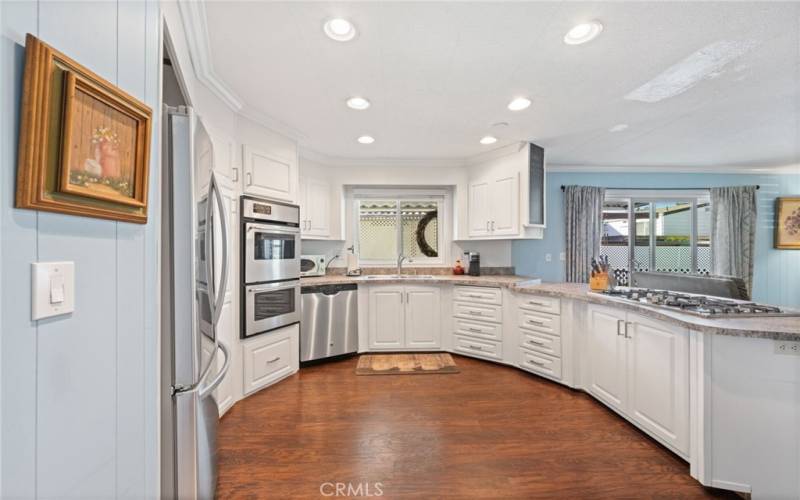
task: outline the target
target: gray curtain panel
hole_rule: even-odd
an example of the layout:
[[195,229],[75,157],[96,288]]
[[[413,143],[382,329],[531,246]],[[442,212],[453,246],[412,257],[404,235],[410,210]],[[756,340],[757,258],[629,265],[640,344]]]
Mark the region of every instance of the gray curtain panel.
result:
[[566,282],[573,282],[586,283],[589,279],[591,267],[590,263],[591,259],[599,254],[602,235],[602,214],[605,189],[601,187],[581,186],[572,185],[565,188],[564,197],[566,228]]
[[752,295],[756,227],[757,221],[757,207],[756,186],[715,187],[710,190],[711,206],[711,238],[713,274],[723,276],[732,276],[741,278],[745,281],[748,291]]

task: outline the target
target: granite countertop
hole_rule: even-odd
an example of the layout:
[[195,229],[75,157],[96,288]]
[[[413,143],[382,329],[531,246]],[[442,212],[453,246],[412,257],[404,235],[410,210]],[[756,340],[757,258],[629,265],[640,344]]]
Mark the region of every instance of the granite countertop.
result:
[[361,284],[415,283],[448,284],[499,287],[507,288],[515,292],[577,300],[596,304],[613,306],[632,311],[657,320],[665,321],[700,332],[723,335],[772,339],[777,340],[800,341],[800,316],[755,317],[747,318],[705,318],[668,309],[640,304],[590,291],[587,284],[571,283],[530,283],[533,278],[515,275],[488,275],[484,276],[454,275],[450,274],[418,279],[388,277],[384,278],[350,277],[342,275],[329,275],[322,277],[301,277],[301,285],[306,286],[352,283]]

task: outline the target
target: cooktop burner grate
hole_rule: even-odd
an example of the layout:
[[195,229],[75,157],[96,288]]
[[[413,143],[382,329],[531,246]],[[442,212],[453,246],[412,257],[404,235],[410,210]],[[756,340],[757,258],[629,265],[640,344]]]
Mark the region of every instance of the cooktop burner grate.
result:
[[602,292],[603,294],[644,304],[679,310],[684,313],[705,317],[752,317],[775,316],[800,316],[800,311],[787,311],[775,306],[759,304],[752,302],[662,290],[620,287]]

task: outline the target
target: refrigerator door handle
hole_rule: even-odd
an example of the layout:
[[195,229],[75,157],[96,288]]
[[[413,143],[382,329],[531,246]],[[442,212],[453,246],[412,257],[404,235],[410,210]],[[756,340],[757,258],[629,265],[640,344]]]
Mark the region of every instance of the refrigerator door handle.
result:
[[221,350],[224,356],[224,361],[223,366],[213,380],[207,385],[200,389],[198,395],[200,399],[203,399],[210,395],[217,386],[221,383],[228,371],[230,366],[230,355],[227,346],[222,342],[218,343],[219,350]]
[[[218,303],[216,295],[213,251],[214,247],[213,213],[214,193],[216,189],[216,179],[212,170],[208,185],[208,189],[206,200],[205,235],[205,259],[206,267],[208,303],[211,315],[210,325],[214,340],[214,349],[210,357],[206,366],[201,371],[197,381],[190,386],[182,388],[176,390],[176,392],[193,392],[199,388],[201,383],[208,375],[216,360],[219,342],[216,326],[218,317]],[[223,249],[223,254],[227,259],[227,251]]]
[[[212,311],[212,319],[215,327],[219,319],[224,302],[226,291],[229,271],[228,250],[228,231],[225,208],[216,178],[212,171],[210,183],[209,197],[213,194],[219,210],[220,218],[221,246],[222,252],[221,261],[222,267],[219,286],[218,290],[214,290],[219,292],[214,294],[214,307]],[[211,278],[207,281],[213,282],[213,273]]]

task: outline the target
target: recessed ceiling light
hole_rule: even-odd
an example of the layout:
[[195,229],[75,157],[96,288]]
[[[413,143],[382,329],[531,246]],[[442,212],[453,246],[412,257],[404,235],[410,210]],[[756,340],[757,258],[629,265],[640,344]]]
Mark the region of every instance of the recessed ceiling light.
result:
[[326,35],[330,38],[337,41],[348,41],[353,39],[356,35],[356,30],[353,24],[347,20],[342,18],[334,18],[326,21],[323,28]]
[[511,101],[508,105],[508,109],[514,111],[518,111],[523,110],[527,108],[531,105],[531,100],[527,98],[523,97],[517,97]]
[[497,138],[493,136],[484,136],[484,137],[480,139],[480,143],[484,145],[488,145],[493,144],[497,142]]
[[364,98],[355,96],[357,97],[352,97],[347,100],[346,103],[349,108],[357,110],[364,110],[370,107],[371,104],[370,101]]
[[359,143],[364,144],[371,144],[375,142],[375,139],[371,136],[367,135],[363,135],[365,136],[360,136],[357,140]]
[[624,123],[620,123],[620,124],[615,125],[608,130],[613,133],[620,132],[626,130],[629,126],[630,125]]
[[602,32],[604,26],[598,21],[590,21],[590,22],[578,24],[568,31],[568,32],[564,37],[564,43],[571,45],[577,45],[585,43],[592,40]]

